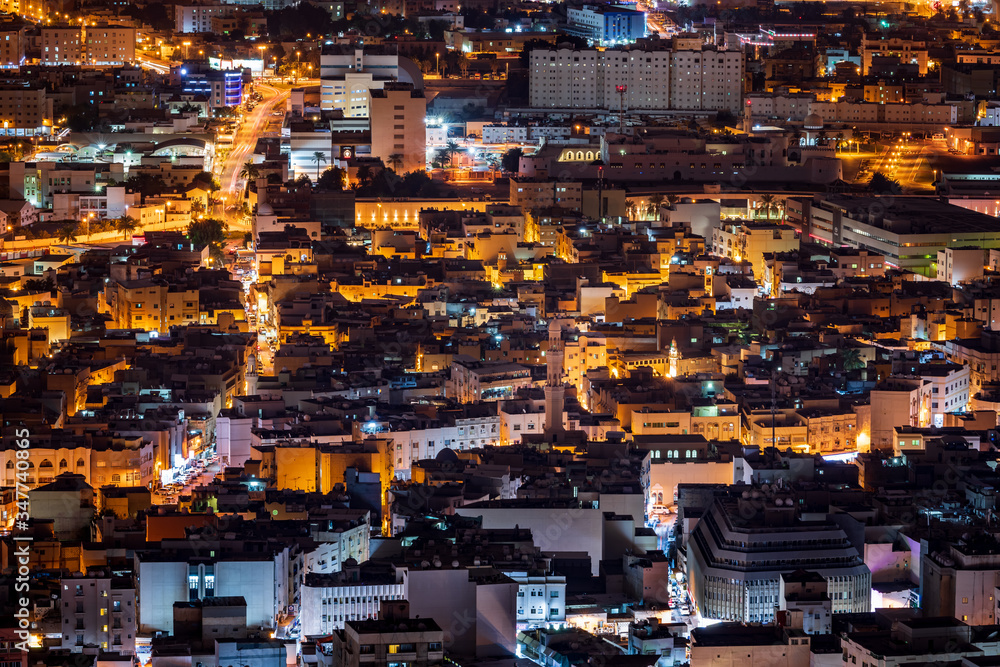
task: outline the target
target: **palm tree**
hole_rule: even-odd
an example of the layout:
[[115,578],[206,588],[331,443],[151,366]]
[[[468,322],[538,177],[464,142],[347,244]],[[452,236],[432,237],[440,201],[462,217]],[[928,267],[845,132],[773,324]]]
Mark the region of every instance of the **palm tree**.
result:
[[675,194],[668,194],[666,197],[666,201],[670,209],[673,210],[676,204],[680,202],[680,197]]
[[388,162],[390,166],[395,172],[399,173],[403,163],[403,154],[395,153],[388,156]]
[[320,151],[313,152],[312,160],[316,165],[316,177],[317,181],[319,180],[320,170],[320,164],[327,164],[327,159],[324,152]]
[[77,229],[75,224],[68,224],[60,228],[58,239],[61,243],[67,244],[71,244],[75,242]]
[[259,170],[257,166],[248,160],[242,166],[239,177],[246,180],[255,180],[259,175]]
[[454,168],[454,158],[457,153],[461,151],[461,149],[457,142],[453,140],[449,140],[446,144],[446,147],[441,151],[449,161]]
[[626,201],[626,210],[628,219],[631,220],[635,219],[638,207],[635,201],[631,200]]
[[133,233],[137,229],[138,225],[136,220],[128,215],[124,215],[116,220],[114,223],[115,230],[123,235],[123,237],[127,237]]
[[844,371],[849,371],[863,368],[867,365],[861,357],[859,348],[845,348],[840,351],[839,356],[840,365]]
[[654,216],[656,220],[660,220],[660,208],[665,200],[664,196],[659,194],[654,194],[648,198],[647,215]]
[[774,195],[768,193],[762,195],[760,199],[761,208],[765,210],[767,214],[767,219],[771,220],[771,213],[776,207],[776,203]]
[[251,181],[255,181],[259,175],[258,167],[251,162],[247,161],[242,166],[239,177],[245,180],[244,197],[248,195],[250,187]]

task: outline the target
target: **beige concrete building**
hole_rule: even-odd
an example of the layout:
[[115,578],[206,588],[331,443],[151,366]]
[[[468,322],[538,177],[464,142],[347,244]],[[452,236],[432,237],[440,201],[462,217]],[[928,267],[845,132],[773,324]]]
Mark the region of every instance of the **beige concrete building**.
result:
[[114,66],[135,62],[136,28],[121,26],[98,25],[91,27],[86,27],[84,33],[85,63],[94,66]]
[[386,83],[383,88],[370,90],[370,118],[372,130],[372,155],[381,159],[383,164],[401,174],[426,168],[426,136],[425,123],[427,102],[423,92],[406,83]]
[[81,65],[83,61],[83,42],[81,28],[77,26],[46,26],[41,29],[41,65]]
[[18,69],[24,62],[25,58],[26,26],[11,22],[0,26],[0,69]]
[[0,88],[0,132],[5,135],[29,136],[47,134],[51,132],[53,121],[53,102],[47,96],[43,87],[5,86]]

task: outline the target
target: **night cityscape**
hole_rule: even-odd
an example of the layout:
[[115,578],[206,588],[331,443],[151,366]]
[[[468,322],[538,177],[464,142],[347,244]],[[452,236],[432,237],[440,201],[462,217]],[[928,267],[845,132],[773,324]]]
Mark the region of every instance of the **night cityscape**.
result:
[[1000,7],[996,0],[369,0],[0,0],[0,667],[1000,667]]

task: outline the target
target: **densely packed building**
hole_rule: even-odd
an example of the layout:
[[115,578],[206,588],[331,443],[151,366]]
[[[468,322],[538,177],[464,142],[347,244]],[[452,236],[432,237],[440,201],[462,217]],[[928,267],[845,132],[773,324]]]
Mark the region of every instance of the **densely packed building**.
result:
[[435,0],[91,4],[0,2],[0,577],[3,581],[0,667],[280,667],[494,667],[515,662],[550,667],[781,665],[996,665],[1000,537],[996,533],[1000,416],[1000,187],[995,7],[973,0],[954,7],[809,3],[571,4]]

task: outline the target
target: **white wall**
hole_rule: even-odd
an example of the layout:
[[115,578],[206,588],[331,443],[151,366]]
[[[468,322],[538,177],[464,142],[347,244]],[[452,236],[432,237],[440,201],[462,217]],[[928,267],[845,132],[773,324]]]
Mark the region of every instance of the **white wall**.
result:
[[139,626],[142,633],[162,632],[173,633],[173,605],[175,601],[188,601],[188,588],[187,584],[188,566],[187,562],[140,562],[138,575],[139,587]]

